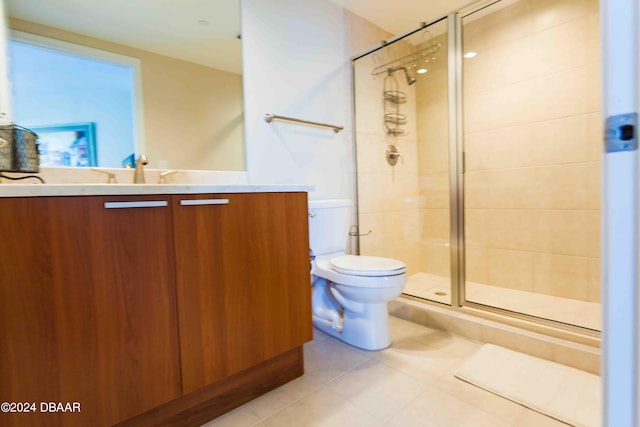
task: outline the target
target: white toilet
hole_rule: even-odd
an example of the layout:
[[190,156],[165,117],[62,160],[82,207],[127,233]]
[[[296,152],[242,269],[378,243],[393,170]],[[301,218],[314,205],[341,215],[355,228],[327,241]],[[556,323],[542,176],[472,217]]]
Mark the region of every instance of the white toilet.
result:
[[315,327],[353,346],[368,350],[378,350],[388,347],[391,343],[389,327],[387,302],[400,295],[406,282],[406,266],[403,262],[388,258],[365,256],[345,255],[351,216],[351,200],[309,200],[309,228],[312,263],[312,300],[313,322]]

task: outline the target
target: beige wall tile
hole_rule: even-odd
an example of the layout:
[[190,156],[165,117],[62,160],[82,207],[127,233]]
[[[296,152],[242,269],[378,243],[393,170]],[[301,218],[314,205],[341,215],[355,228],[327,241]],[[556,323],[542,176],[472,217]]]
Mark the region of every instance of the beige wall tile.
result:
[[486,248],[489,244],[487,229],[490,225],[490,211],[479,209],[465,209],[464,216],[464,228],[465,244],[466,248]]
[[487,45],[488,40],[486,36],[486,29],[488,25],[485,21],[485,19],[476,19],[480,15],[474,14],[462,19],[463,28],[462,31],[462,40],[463,52],[473,51],[477,52],[485,50],[491,47]]
[[563,117],[556,119],[542,121],[532,124],[533,134],[531,152],[531,162],[535,165],[543,165],[584,162],[589,160],[589,148],[590,114]]
[[539,31],[568,22],[584,15],[589,12],[588,0],[535,0],[531,2],[533,10],[533,27],[534,31]]
[[439,173],[441,174],[429,175],[423,175],[419,177],[420,205],[421,208],[440,209],[450,209],[450,186],[449,175],[446,173]]
[[601,84],[602,79],[601,70],[601,62],[594,62],[587,65],[587,104],[588,112],[597,112],[601,110],[602,91]]
[[595,258],[601,258],[601,215],[599,209],[594,211],[587,211],[587,225],[585,228],[588,239],[588,252],[587,256]]
[[434,138],[419,138],[417,146],[418,166],[419,174],[422,175],[444,173],[448,172],[449,168],[449,144],[448,139],[445,135],[444,137]]
[[[533,24],[530,4],[538,0],[521,0],[509,6],[500,9],[496,8],[488,9],[474,14],[463,20],[465,39],[465,50],[473,46],[475,36],[479,36],[484,39],[484,43],[477,44],[478,48],[484,46],[494,46],[508,43],[526,36],[531,33]],[[480,15],[482,18],[469,24],[467,23],[473,19],[477,19]]]
[[588,300],[592,302],[600,302],[602,297],[601,296],[601,258],[588,258]]
[[446,277],[449,277],[451,273],[450,258],[450,247],[448,246],[425,243],[422,243],[420,251],[421,257],[420,266],[422,271],[428,273]]
[[[600,24],[600,16],[597,11],[592,13],[587,16],[588,28],[588,39],[587,43],[591,46],[587,53],[588,54],[587,59],[590,62],[597,62],[601,61],[601,49],[597,48],[593,48],[593,46],[600,46],[601,35]],[[598,0],[587,0],[590,2],[595,2],[597,7]]]
[[383,204],[380,210],[389,211],[397,211],[409,209],[417,209],[419,206],[419,196],[417,176],[413,175],[395,174],[384,176],[382,191],[383,193]]
[[598,14],[600,10],[600,1],[598,0],[587,0],[587,13],[596,14]]
[[587,181],[588,169],[587,164],[574,163],[562,165],[539,167],[470,172],[465,174],[466,204],[467,208],[504,209],[587,209]]
[[391,258],[400,260],[407,264],[407,274],[411,275],[424,270],[420,262],[420,242],[411,242],[394,247],[394,250],[391,254]]
[[[473,94],[466,94],[464,106],[465,128],[466,133],[524,124],[542,115],[537,109],[541,108],[541,99],[548,91],[543,91],[542,95],[536,93],[544,83],[537,80],[528,80],[499,87],[494,89]],[[586,84],[586,72],[585,70],[584,84]],[[563,89],[555,86],[556,91]]]
[[466,282],[473,282],[485,284],[489,283],[489,249],[482,247],[473,247],[467,245],[465,249],[465,278]]
[[601,161],[587,163],[587,178],[588,200],[587,209],[596,210],[600,211],[601,205],[601,193],[602,179],[601,181],[602,170]]
[[534,282],[533,290],[538,293],[588,301],[589,283],[588,258],[537,253],[539,254],[533,254],[533,276]]
[[450,242],[450,214],[448,209],[423,209],[425,210],[420,210],[422,219],[422,230],[421,237],[423,241],[433,242],[445,244]]
[[354,68],[354,79],[355,109],[356,113],[355,118],[355,126],[357,131],[382,135],[386,134],[383,120],[384,116],[384,106],[382,98],[383,84],[383,80],[371,78],[371,65],[367,63],[355,63]]
[[588,188],[587,184],[588,170],[587,164],[583,163],[574,163],[545,167],[535,168],[536,172],[532,194],[535,201],[532,205],[537,208],[542,209],[586,209],[588,206]]
[[540,61],[537,56],[540,52],[536,48],[533,37],[526,36],[504,44],[491,46],[479,51],[476,57],[463,59],[463,79],[464,89],[467,94],[492,89],[532,78],[536,75],[540,67]]
[[584,65],[588,62],[588,54],[589,50],[593,49],[595,45],[589,45],[589,23],[588,16],[585,15],[579,18],[547,29],[534,34],[532,44],[533,56],[537,62],[535,69],[538,75],[544,75],[573,67]]
[[529,291],[533,290],[533,260],[532,253],[523,251],[518,251],[494,249],[488,249],[488,281],[482,283],[494,286],[505,287],[518,290]]
[[381,41],[391,38],[393,35],[383,30],[369,21],[345,9],[344,8],[345,56],[350,57],[365,51]]
[[357,173],[375,173],[382,174],[387,173],[389,174],[393,171],[386,161],[385,155],[387,144],[384,137],[378,134],[361,132],[357,132],[356,137],[356,147],[357,169]]
[[419,109],[430,104],[444,102],[448,102],[448,91],[447,84],[448,80],[447,51],[447,45],[445,36],[435,38],[436,42],[441,44],[440,50],[434,55],[436,59],[425,64],[421,64],[428,70],[426,74],[419,74],[415,76],[417,80],[415,85],[417,109]]
[[465,174],[465,207],[469,209],[514,209],[531,208],[536,201],[535,196],[535,190],[537,172],[535,168],[521,168],[517,169],[507,169],[484,171],[470,171]]
[[386,150],[376,153],[378,157],[382,157],[385,164],[391,169],[393,174],[401,174],[410,175],[415,178],[418,173],[418,148],[416,140],[404,136],[402,139],[398,138],[399,140],[395,145],[398,151],[402,156],[395,166],[389,166],[386,160]]
[[534,228],[530,230],[532,236],[535,236],[531,243],[531,249],[536,251],[564,255],[569,255],[587,257],[592,251],[589,244],[593,238],[590,234],[589,218],[588,211],[580,210],[544,210],[531,212],[536,219],[536,223]]
[[593,161],[600,161],[603,155],[604,149],[603,136],[604,120],[600,111],[587,115],[587,136],[588,160]]
[[385,196],[384,192],[385,182],[390,178],[386,175],[375,173],[358,173],[358,209],[360,213],[375,212],[380,212],[384,209]]
[[440,102],[438,103],[429,104],[417,110],[417,123],[419,124],[418,133],[419,140],[439,138],[448,138],[448,103],[444,102]]
[[467,171],[532,166],[532,153],[535,148],[533,127],[529,124],[515,126],[488,130],[472,133],[467,133],[464,138],[465,161]]
[[465,213],[465,236],[467,245],[499,249],[524,250],[532,250],[539,245],[538,241],[537,230],[540,221],[538,211],[524,210],[494,209],[467,209]]
[[595,111],[589,103],[589,87],[590,79],[589,72],[590,66],[579,66],[535,79],[531,97],[526,101],[530,103],[530,114],[527,120],[540,121],[582,114]]
[[524,210],[501,210],[497,209],[490,211],[489,229],[486,230],[488,237],[489,247],[496,248],[518,250],[529,250],[534,247],[538,238],[535,232],[536,218],[536,211]]
[[420,239],[420,210],[416,209],[401,211],[387,211],[383,213],[383,227],[384,247],[398,246],[399,242],[418,242]]

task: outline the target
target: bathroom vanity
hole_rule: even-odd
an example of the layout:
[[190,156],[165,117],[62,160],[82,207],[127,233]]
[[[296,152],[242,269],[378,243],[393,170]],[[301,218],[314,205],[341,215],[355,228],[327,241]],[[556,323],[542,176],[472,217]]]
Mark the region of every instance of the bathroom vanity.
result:
[[[4,245],[0,257],[0,388],[2,401],[35,404],[35,412],[0,414],[1,426],[146,426],[153,425],[192,426],[201,424],[303,374],[302,344],[312,339],[310,304],[307,188],[290,186],[88,185],[10,185],[0,192],[0,234]],[[79,403],[80,411],[42,411],[42,402]]]

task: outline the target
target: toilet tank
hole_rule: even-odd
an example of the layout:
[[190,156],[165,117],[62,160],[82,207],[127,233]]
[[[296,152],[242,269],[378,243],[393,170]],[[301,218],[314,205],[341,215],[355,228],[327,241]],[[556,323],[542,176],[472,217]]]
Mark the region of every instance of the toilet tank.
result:
[[344,252],[347,248],[351,218],[351,208],[352,204],[351,200],[343,199],[332,199],[328,200],[308,200],[309,222],[309,235],[312,254],[316,256],[338,252]]

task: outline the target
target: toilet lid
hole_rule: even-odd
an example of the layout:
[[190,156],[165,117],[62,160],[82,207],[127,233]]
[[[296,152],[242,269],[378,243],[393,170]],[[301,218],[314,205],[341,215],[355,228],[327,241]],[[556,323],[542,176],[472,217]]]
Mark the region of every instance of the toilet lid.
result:
[[396,275],[404,273],[406,269],[406,264],[400,261],[393,259],[381,257],[345,255],[333,258],[329,262],[333,270],[343,274],[361,276],[383,276]]

